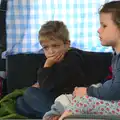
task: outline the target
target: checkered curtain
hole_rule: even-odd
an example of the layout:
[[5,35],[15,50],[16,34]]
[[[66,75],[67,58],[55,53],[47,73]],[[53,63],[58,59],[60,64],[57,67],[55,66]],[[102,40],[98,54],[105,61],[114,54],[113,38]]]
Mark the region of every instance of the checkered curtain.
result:
[[28,53],[38,53],[41,48],[41,47],[38,40],[38,32],[42,24],[49,20],[62,20],[67,26],[70,32],[70,34],[71,46],[79,48],[83,50],[93,51],[100,52],[106,52],[111,51],[111,48],[102,47],[101,45],[98,37],[97,30],[99,27],[99,17],[98,10],[102,4],[103,4],[107,1],[105,0],[8,0],[8,7],[6,20],[7,28],[7,54]]

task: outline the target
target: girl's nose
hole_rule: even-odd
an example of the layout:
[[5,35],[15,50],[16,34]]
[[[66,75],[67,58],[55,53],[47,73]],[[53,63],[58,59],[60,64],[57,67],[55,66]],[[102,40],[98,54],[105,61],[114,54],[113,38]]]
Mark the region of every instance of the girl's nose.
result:
[[99,33],[100,33],[100,28],[96,31]]

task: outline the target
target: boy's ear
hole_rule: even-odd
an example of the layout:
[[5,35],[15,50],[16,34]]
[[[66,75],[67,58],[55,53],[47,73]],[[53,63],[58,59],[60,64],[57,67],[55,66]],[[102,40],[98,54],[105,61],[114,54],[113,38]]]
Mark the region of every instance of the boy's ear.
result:
[[70,40],[67,40],[66,43],[66,45],[70,46]]

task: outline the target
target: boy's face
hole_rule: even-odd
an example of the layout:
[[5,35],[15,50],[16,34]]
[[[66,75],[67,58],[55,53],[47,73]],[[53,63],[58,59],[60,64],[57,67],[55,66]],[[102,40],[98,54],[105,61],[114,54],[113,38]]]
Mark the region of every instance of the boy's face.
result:
[[120,31],[117,26],[113,21],[112,18],[112,14],[110,13],[101,13],[100,16],[100,23],[101,25],[99,29],[98,30],[99,35],[101,43],[103,46],[113,46],[111,47],[116,48],[116,45],[117,47],[119,40],[120,42]]
[[66,43],[65,43],[61,40],[43,40],[41,43],[41,45],[43,48],[46,58],[48,58],[54,55],[59,52],[62,52],[67,51],[70,46],[70,41],[66,41]]

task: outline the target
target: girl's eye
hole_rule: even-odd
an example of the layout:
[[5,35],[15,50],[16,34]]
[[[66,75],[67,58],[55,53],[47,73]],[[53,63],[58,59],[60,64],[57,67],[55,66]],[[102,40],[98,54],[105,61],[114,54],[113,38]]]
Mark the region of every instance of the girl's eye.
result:
[[105,25],[103,25],[102,24],[103,28],[108,27]]

